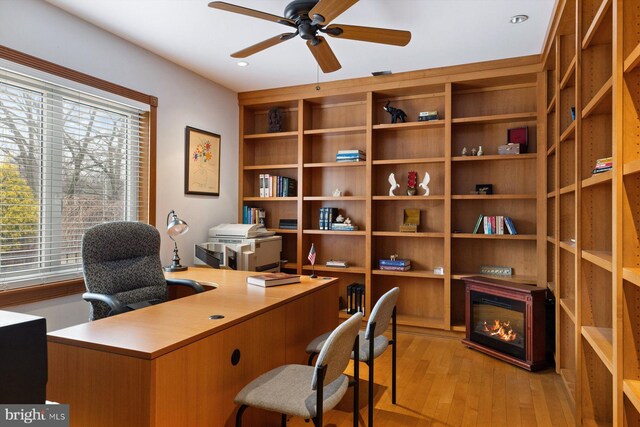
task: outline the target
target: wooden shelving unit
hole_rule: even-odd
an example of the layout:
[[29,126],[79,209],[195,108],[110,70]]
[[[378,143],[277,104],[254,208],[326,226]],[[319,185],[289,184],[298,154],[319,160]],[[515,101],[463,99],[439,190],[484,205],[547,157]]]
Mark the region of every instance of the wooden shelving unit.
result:
[[[538,124],[549,102],[538,103],[537,94],[545,85],[538,65],[501,61],[494,68],[478,72],[459,71],[454,81],[444,74],[436,79],[419,75],[390,85],[374,78],[353,87],[338,86],[325,92],[305,88],[263,91],[240,94],[241,121],[240,168],[245,182],[240,184],[239,215],[246,204],[265,208],[267,228],[277,227],[280,219],[298,217],[298,230],[274,230],[283,237],[284,270],[309,273],[307,255],[313,242],[317,255],[315,271],[340,278],[340,296],[346,301],[346,286],[355,282],[365,284],[367,312],[390,287],[401,286],[397,323],[406,329],[427,328],[464,331],[464,276],[479,273],[481,265],[509,265],[515,270],[511,280],[545,286],[544,270],[537,266],[544,262],[545,227],[538,227],[543,214],[540,204],[548,194],[538,177],[547,147],[539,145],[544,129]],[[258,198],[258,175],[263,173],[287,176],[298,180],[298,195],[286,198]],[[471,233],[480,214],[511,216],[519,234],[489,235]],[[336,207],[360,229],[350,232],[319,229],[319,208]],[[528,152],[516,155],[498,155],[498,146],[505,144],[508,128],[528,127]],[[406,195],[407,172],[417,170],[419,183],[428,171],[430,195]],[[378,269],[378,260],[394,254],[411,259],[413,269],[401,272]],[[399,232],[404,209],[420,209],[420,225],[417,233]],[[284,110],[283,132],[267,133],[267,112],[276,106]],[[335,162],[337,150],[358,149],[366,153],[366,161],[350,163]],[[382,109],[388,100],[406,112],[410,121],[390,125],[388,113]],[[494,195],[471,194],[477,184],[492,183]],[[420,111],[438,111],[438,121],[415,121]],[[461,156],[462,149],[483,146],[484,156]],[[323,266],[330,259],[346,260],[349,268],[331,268]],[[388,178],[392,172],[401,186],[390,197]],[[433,274],[436,267],[444,268],[444,275]],[[344,196],[331,197],[337,187]]]

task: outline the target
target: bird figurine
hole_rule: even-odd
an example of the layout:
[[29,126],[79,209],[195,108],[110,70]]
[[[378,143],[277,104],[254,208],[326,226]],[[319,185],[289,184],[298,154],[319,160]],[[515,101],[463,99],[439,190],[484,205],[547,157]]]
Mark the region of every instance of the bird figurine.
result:
[[424,178],[422,182],[417,185],[425,190],[425,193],[422,195],[425,196],[429,196],[430,192],[430,190],[428,186],[428,184],[430,181],[430,176],[428,172],[425,172],[425,174]]
[[388,182],[389,182],[391,186],[389,190],[389,196],[395,196],[394,192],[397,188],[401,187],[400,186],[396,181],[394,173],[392,173],[389,175]]

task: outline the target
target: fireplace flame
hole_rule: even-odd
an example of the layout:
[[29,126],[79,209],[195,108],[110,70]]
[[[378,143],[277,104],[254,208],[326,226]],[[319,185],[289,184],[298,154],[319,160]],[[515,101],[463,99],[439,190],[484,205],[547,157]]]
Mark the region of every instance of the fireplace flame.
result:
[[494,320],[494,323],[491,325],[486,322],[484,322],[483,330],[490,335],[507,342],[514,341],[517,337],[517,333],[513,331],[510,325],[510,321],[506,321]]

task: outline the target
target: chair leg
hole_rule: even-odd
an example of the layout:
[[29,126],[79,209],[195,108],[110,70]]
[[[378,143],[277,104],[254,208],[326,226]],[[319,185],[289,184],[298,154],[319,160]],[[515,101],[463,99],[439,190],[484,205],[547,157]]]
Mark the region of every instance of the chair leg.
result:
[[360,346],[359,343],[359,336],[356,336],[353,352],[354,354],[354,398],[353,421],[353,427],[358,427],[359,421],[359,350]]
[[287,415],[285,414],[281,414],[281,427],[286,427],[287,423]]
[[397,373],[396,369],[397,351],[396,346],[397,342],[396,315],[396,307],[394,307],[392,314],[392,375],[392,404],[396,405],[396,373]]
[[313,422],[315,427],[322,427],[323,425],[323,413],[321,412],[317,414],[317,415],[314,419],[313,417]]
[[373,414],[374,400],[373,396],[374,392],[374,359],[375,358],[371,357],[372,353],[370,353],[369,361],[367,362],[369,367],[369,385],[368,389],[369,393],[368,400],[369,400],[368,405],[368,427],[373,427]]
[[236,427],[242,427],[242,417],[244,412],[247,408],[249,406],[245,405],[241,405],[236,415]]

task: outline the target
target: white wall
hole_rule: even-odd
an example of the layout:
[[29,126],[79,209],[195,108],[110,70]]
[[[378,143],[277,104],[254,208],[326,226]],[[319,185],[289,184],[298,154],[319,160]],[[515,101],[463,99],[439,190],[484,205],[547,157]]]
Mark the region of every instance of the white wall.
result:
[[[173,244],[163,231],[167,213],[172,209],[190,225],[190,231],[177,242],[183,264],[191,264],[193,260],[193,245],[206,240],[207,231],[211,226],[225,222],[235,222],[237,218],[238,170],[238,110],[236,93],[75,17],[43,1],[37,0],[0,0],[0,44],[81,72],[145,93],[158,97],[157,158],[157,226],[161,231],[163,264],[169,264]],[[184,195],[184,132],[187,125],[217,133],[222,137],[221,152],[220,197]],[[50,330],[53,324],[58,328],[83,321],[88,318],[88,303],[72,303],[80,298],[75,296],[42,303],[11,307],[11,310],[47,316]]]

